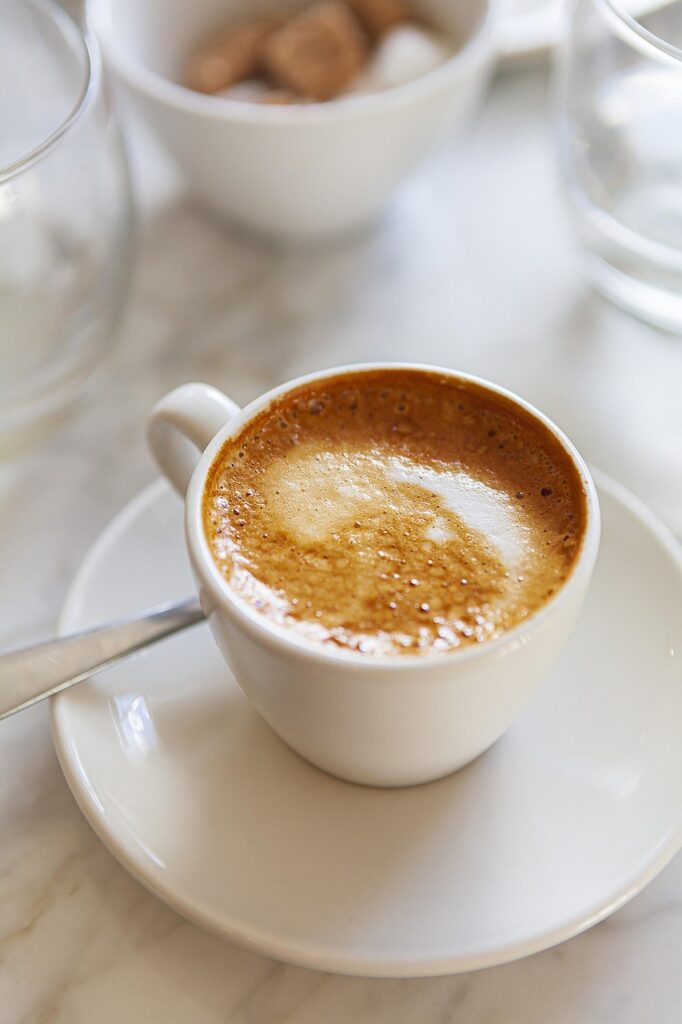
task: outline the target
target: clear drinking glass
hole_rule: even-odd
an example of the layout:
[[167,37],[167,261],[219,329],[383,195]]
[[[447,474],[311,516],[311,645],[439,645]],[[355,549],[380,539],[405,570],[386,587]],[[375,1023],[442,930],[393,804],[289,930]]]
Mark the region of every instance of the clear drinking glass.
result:
[[102,77],[100,54],[92,39],[85,37],[63,10],[49,0],[0,0],[0,451],[13,451],[21,438],[62,411],[77,397],[110,341],[128,280],[130,229],[130,195],[125,158]]
[[568,28],[558,59],[558,123],[561,169],[574,225],[582,246],[586,271],[593,284],[613,301],[649,322],[682,333],[682,49],[682,0],[575,0],[570,12]]

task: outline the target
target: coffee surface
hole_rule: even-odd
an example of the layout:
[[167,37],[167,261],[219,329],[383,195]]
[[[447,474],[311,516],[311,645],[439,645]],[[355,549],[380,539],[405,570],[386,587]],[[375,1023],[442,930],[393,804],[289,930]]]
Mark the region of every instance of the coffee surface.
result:
[[264,615],[312,642],[373,655],[446,652],[484,642],[514,627],[553,595],[571,570],[584,530],[585,502],[581,481],[571,460],[548,430],[513,404],[473,384],[457,382],[433,373],[395,369],[350,374],[304,385],[272,403],[221,449],[208,475],[204,497],[204,527],[214,560],[235,593]]

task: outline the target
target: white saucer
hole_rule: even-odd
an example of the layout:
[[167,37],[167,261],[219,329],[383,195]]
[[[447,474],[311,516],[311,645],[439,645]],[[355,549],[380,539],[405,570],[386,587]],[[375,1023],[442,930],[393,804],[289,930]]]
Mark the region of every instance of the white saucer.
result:
[[[598,476],[604,523],[602,548],[588,605],[560,666],[509,733],[475,763],[448,779],[408,790],[374,790],[340,782],[313,768],[288,749],[257,716],[223,666],[206,626],[201,625],[53,699],[53,737],[66,778],[86,817],[118,860],[143,883],[186,917],[265,954],[328,971],[387,976],[437,975],[497,964],[546,948],[590,926],[625,903],[658,873],[682,844],[680,809],[682,778],[682,562],[678,547],[647,510],[620,488]],[[62,617],[62,631],[74,630],[191,592],[192,584],[184,553],[180,502],[160,482],[149,488],[119,515],[96,544],[76,579]]]

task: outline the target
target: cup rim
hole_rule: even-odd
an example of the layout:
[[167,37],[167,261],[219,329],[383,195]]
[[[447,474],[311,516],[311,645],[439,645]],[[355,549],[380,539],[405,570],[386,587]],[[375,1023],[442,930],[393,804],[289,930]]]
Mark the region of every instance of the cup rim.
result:
[[[256,639],[286,653],[298,655],[321,664],[361,668],[367,671],[395,670],[412,671],[419,666],[464,664],[483,657],[497,657],[501,652],[522,644],[529,628],[535,628],[555,614],[582,579],[589,577],[597,555],[600,536],[600,514],[596,488],[586,463],[568,437],[546,415],[512,392],[478,376],[427,364],[379,361],[338,366],[305,374],[269,390],[249,403],[217,433],[202,454],[194,470],[185,500],[185,530],[189,554],[202,587],[207,587],[215,606],[227,611]],[[285,626],[274,623],[235,595],[213,559],[203,527],[203,500],[206,478],[217,454],[228,439],[238,434],[246,424],[276,399],[303,385],[340,376],[391,370],[405,370],[437,374],[465,383],[471,383],[510,401],[544,426],[560,444],[578,471],[585,497],[585,523],[579,549],[568,575],[555,594],[515,627],[482,644],[445,652],[388,655],[329,649],[299,636]]]
[[131,87],[170,108],[218,122],[282,127],[332,123],[370,116],[393,110],[410,102],[435,93],[458,77],[461,70],[482,51],[487,51],[492,59],[494,48],[493,24],[500,0],[475,0],[484,11],[480,21],[461,46],[439,67],[409,82],[376,93],[347,97],[341,102],[282,105],[259,104],[202,94],[180,84],[149,68],[123,45],[113,26],[111,13],[114,0],[86,0],[86,19],[97,35],[107,59],[121,78]]
[[102,73],[100,52],[95,38],[85,27],[81,28],[69,14],[52,0],[24,0],[25,3],[49,17],[60,29],[65,36],[76,42],[81,52],[84,63],[81,88],[68,114],[42,141],[18,158],[5,165],[0,165],[0,185],[18,176],[48,155],[75,126],[84,114],[100,87]]

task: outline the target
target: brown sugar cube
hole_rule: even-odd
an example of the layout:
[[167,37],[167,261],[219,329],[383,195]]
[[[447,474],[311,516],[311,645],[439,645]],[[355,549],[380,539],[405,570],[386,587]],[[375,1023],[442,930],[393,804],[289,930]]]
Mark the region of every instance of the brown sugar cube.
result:
[[289,105],[297,102],[297,97],[292,93],[283,89],[275,90],[273,89],[263,94],[259,102],[268,105]]
[[255,76],[258,70],[258,57],[261,45],[268,35],[281,24],[281,19],[270,17],[255,20],[227,27],[211,34],[197,47],[186,65],[185,82],[190,88],[205,93],[215,93],[239,82]]
[[401,0],[346,0],[371,38],[375,40],[380,38],[389,30],[399,24],[417,20],[409,6]]
[[290,20],[266,39],[261,49],[262,66],[275,83],[291,90],[304,97],[316,100],[327,100],[338,94],[365,65],[367,58],[367,40],[356,18],[347,5],[339,0],[321,0]]

